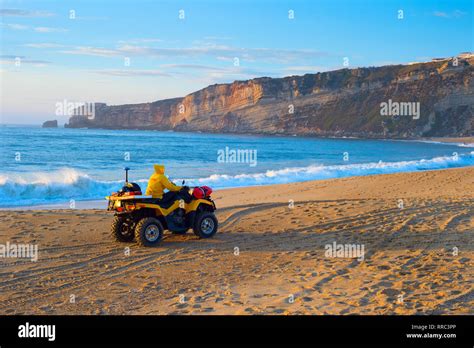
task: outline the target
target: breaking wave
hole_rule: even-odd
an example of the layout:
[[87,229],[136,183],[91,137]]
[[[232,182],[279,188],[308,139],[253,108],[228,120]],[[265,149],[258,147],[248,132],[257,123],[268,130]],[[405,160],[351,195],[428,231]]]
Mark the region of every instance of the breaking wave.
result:
[[[470,166],[474,165],[474,151],[464,155],[436,157],[431,159],[425,159],[408,161],[365,163],[341,165],[313,165],[305,167],[296,167],[277,170],[269,170],[263,173],[230,175],[216,174],[205,178],[187,179],[186,184],[190,186],[199,185],[209,185],[215,189],[223,188],[277,184],[285,183],[369,175],[419,171]],[[98,181],[86,174],[71,168],[65,168],[51,173],[39,172],[24,176],[20,174],[10,175],[0,175],[0,207],[28,206],[67,202],[72,199],[77,201],[88,200],[100,200],[110,193],[119,189],[123,185],[123,181]],[[137,180],[144,191],[148,180]]]
[[0,175],[0,207],[6,207],[44,204],[62,202],[66,202],[72,199],[77,200],[90,200],[103,199],[103,197],[113,191],[117,191],[121,186],[121,181],[98,181],[81,172],[71,168],[65,168],[54,172],[38,172],[23,176],[19,174],[8,176]]
[[386,162],[364,163],[344,165],[315,165],[304,167],[285,168],[280,170],[269,170],[264,173],[250,174],[242,174],[233,176],[227,175],[213,175],[207,178],[189,181],[195,183],[195,185],[201,185],[205,184],[219,188],[225,188],[245,186],[277,184],[306,181],[369,175],[419,171],[461,167],[474,165],[474,150],[470,154],[460,155],[456,157],[452,156],[437,157],[430,159],[394,162]]

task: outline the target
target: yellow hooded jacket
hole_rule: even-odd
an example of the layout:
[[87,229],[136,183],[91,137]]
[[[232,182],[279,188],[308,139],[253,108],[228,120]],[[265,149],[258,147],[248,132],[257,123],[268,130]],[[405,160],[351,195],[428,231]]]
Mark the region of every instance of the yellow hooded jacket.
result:
[[182,188],[176,185],[170,181],[165,175],[165,167],[162,165],[154,165],[155,173],[151,175],[148,184],[145,195],[150,195],[154,198],[162,199],[163,194],[165,188],[171,191],[178,191]]

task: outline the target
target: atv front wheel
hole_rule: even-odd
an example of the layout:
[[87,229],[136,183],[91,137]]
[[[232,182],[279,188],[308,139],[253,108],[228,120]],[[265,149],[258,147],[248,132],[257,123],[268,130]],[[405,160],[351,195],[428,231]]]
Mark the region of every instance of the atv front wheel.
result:
[[156,218],[148,217],[149,218],[144,218],[139,221],[135,228],[135,238],[137,243],[142,246],[153,246],[159,243],[162,239],[164,230],[162,225],[160,221]]
[[194,222],[193,230],[194,234],[200,238],[209,238],[215,235],[217,231],[218,226],[218,222],[216,217],[215,217],[214,213],[208,212],[202,212],[197,215]]
[[111,226],[111,234],[114,239],[119,242],[129,242],[133,241],[134,237],[134,232],[132,227],[130,221],[129,221],[123,217],[119,216],[115,216]]

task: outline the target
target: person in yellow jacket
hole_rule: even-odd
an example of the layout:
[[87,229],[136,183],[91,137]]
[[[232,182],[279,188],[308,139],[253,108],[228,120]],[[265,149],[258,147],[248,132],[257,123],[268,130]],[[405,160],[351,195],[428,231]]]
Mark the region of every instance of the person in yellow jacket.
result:
[[[176,185],[169,180],[165,175],[165,167],[162,165],[154,165],[155,173],[151,175],[148,184],[145,195],[150,195],[154,198],[159,199],[163,201],[168,200],[175,196],[175,192],[179,191],[182,187]],[[170,192],[164,193],[164,189],[170,190],[168,191]]]

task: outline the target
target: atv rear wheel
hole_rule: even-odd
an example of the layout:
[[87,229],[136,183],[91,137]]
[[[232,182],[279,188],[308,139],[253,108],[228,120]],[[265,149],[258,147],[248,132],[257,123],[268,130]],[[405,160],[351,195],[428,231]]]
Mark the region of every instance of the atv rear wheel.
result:
[[130,222],[130,221],[121,216],[115,216],[111,226],[111,234],[114,239],[119,242],[132,242],[134,238],[134,231]]
[[195,219],[193,229],[194,234],[200,238],[209,238],[215,235],[217,231],[218,226],[218,222],[215,214],[210,212],[205,211],[198,214]]
[[135,228],[135,238],[137,243],[142,246],[153,246],[159,243],[163,237],[163,233],[164,229],[161,223],[158,219],[151,217],[147,217],[149,218],[144,218],[140,220],[137,224]]

